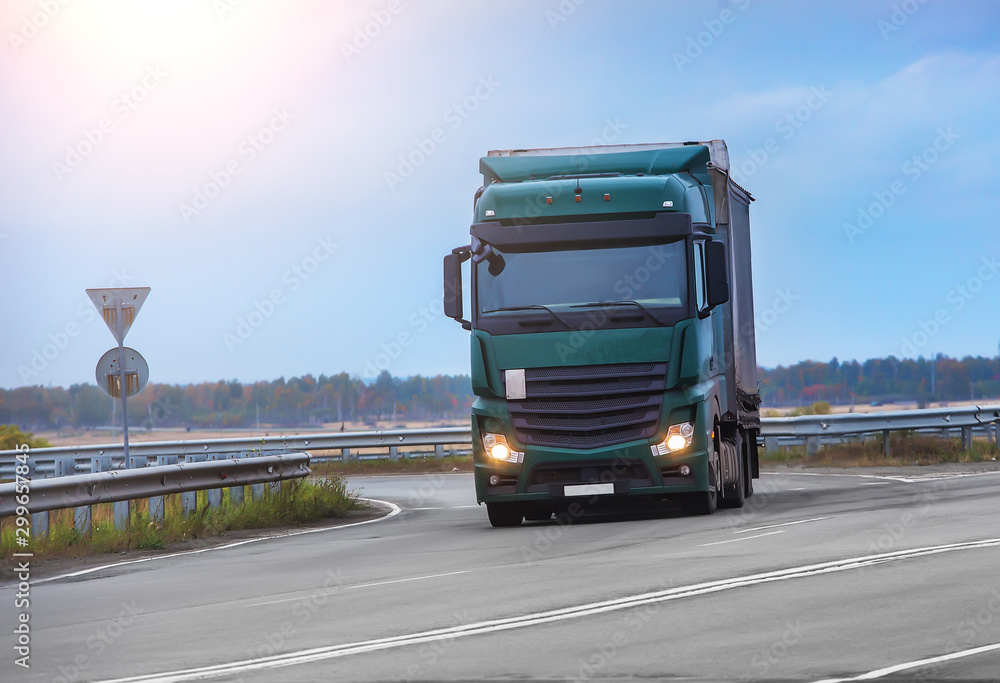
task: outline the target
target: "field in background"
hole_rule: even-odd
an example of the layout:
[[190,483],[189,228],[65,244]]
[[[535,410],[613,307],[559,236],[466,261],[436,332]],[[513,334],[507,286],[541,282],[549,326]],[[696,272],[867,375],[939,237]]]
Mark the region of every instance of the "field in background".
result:
[[[131,427],[129,431],[129,442],[197,440],[339,432],[342,423],[328,423],[315,427],[284,427],[262,424],[260,429],[206,429],[160,428],[149,430],[139,427]],[[45,430],[34,433],[36,437],[45,438],[54,446],[78,446],[122,442],[121,428],[95,428],[91,429],[73,429]],[[468,426],[468,421],[381,421],[371,422],[344,422],[344,431],[368,431],[398,429],[412,429]]]
[[[867,403],[853,405],[830,405],[830,414],[893,412],[919,409],[916,401],[896,403],[887,403],[874,406]],[[929,409],[992,405],[1000,404],[1000,398],[995,399],[986,399],[974,401],[929,402],[924,408]],[[777,413],[772,416],[788,416],[797,408],[789,406],[774,408],[765,404],[761,405],[762,414]]]

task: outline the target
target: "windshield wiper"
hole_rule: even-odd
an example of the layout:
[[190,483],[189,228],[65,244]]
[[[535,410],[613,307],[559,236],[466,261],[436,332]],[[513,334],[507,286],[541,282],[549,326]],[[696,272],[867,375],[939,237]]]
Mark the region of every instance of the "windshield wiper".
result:
[[618,300],[616,301],[607,301],[591,302],[580,304],[576,304],[570,307],[611,307],[625,305],[634,306],[638,308],[650,318],[662,326],[668,326],[667,323],[655,315],[645,306],[634,300]]
[[535,304],[533,305],[518,306],[510,307],[506,307],[488,310],[482,312],[487,314],[497,312],[509,312],[529,310],[545,310],[556,320],[568,329],[572,327],[558,315],[548,306],[539,304]]

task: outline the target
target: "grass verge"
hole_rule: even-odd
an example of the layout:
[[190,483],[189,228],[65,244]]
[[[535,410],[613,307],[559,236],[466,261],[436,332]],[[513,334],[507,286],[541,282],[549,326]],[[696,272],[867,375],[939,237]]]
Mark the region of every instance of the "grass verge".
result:
[[222,535],[230,531],[301,525],[327,518],[344,516],[352,510],[361,508],[357,494],[347,490],[346,483],[340,476],[321,480],[291,480],[283,482],[280,491],[272,492],[266,486],[264,495],[257,499],[251,499],[247,490],[243,501],[235,505],[230,499],[229,490],[224,490],[222,504],[215,508],[208,507],[206,491],[198,492],[196,510],[187,516],[182,514],[180,495],[166,496],[164,521],[159,525],[150,520],[146,500],[133,501],[129,522],[125,529],[114,529],[111,503],[92,506],[92,528],[90,534],[81,534],[74,526],[74,510],[60,510],[50,513],[49,535],[44,538],[32,538],[28,548],[20,548],[16,545],[14,518],[5,519],[0,530],[0,569],[7,569],[14,565],[11,554],[28,550],[35,560],[76,557],[137,550],[153,550],[167,547],[171,543]]
[[999,457],[997,447],[984,442],[974,441],[970,450],[962,450],[960,440],[900,433],[891,437],[890,445],[891,457],[886,459],[884,455],[884,443],[881,438],[849,443],[823,446],[816,455],[807,456],[805,446],[760,450],[762,463],[781,463],[811,467],[862,467],[927,465],[947,463],[964,463],[991,462]]

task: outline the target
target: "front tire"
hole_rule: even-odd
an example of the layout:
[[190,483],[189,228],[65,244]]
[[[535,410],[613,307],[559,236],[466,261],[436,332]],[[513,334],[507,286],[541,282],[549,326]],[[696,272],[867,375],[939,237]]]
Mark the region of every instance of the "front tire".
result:
[[490,523],[494,528],[507,527],[515,527],[521,525],[523,518],[523,511],[519,505],[512,503],[486,503]]
[[709,440],[712,445],[711,458],[709,465],[710,490],[685,494],[681,500],[683,509],[686,515],[712,515],[718,507],[720,495],[721,469],[720,453],[721,449],[721,434],[717,419],[713,421],[714,428]]

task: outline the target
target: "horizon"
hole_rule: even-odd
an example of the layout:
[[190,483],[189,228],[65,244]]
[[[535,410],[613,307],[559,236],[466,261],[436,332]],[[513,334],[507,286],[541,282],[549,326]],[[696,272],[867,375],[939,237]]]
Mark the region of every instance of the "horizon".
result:
[[[898,363],[909,361],[916,363],[946,360],[951,360],[961,362],[967,359],[995,361],[1000,365],[1000,353],[992,356],[974,356],[970,354],[955,356],[939,353],[933,359],[922,356],[914,358],[898,358],[891,356],[876,358],[841,360],[835,356],[829,360],[805,359],[790,363],[767,367],[758,364],[758,369],[768,372],[790,368],[803,364],[829,364],[836,360],[839,366],[855,363],[861,366],[873,361],[890,362],[894,360]],[[330,378],[346,374],[350,380],[359,380],[367,385],[376,382],[379,376],[364,376],[348,373],[345,369],[337,372],[307,372],[301,375],[281,376],[269,379],[242,380],[235,378],[204,379],[187,382],[163,382],[150,379],[149,384],[180,387],[204,384],[213,384],[237,382],[244,386],[251,386],[255,384],[295,380],[310,377],[317,380],[322,377]],[[468,377],[470,372],[442,373],[429,374],[415,373],[408,375],[390,375],[393,379],[404,380],[420,378],[447,377],[451,378]],[[17,389],[44,388],[60,388],[68,390],[73,386],[80,385],[96,386],[95,382],[86,381],[65,385],[26,385],[11,387],[0,387],[1,391],[12,391]]]

